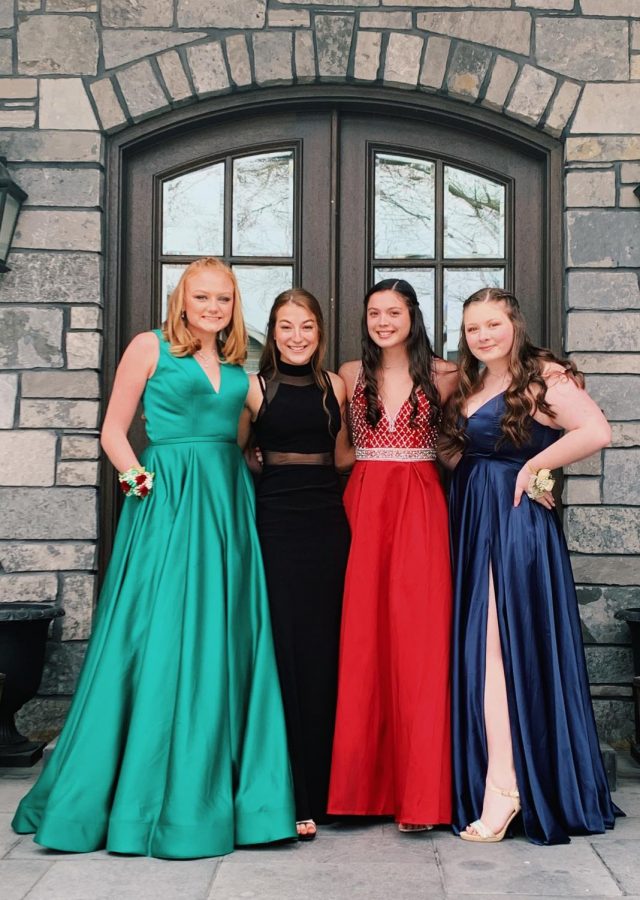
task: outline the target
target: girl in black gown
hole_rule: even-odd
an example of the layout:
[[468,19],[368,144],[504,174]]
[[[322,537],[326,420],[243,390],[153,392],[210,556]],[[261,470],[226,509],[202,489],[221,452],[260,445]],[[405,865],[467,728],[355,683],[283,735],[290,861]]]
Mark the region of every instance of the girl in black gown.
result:
[[338,653],[343,583],[349,544],[349,531],[334,463],[337,437],[342,466],[349,462],[343,422],[345,387],[340,377],[321,368],[326,343],[321,309],[315,297],[300,288],[280,294],[273,304],[258,376],[253,376],[246,402],[263,465],[257,489],[257,521],[266,572],[275,647],[283,698],[296,800],[299,838],[307,841],[316,836],[316,822],[325,821],[336,702]]

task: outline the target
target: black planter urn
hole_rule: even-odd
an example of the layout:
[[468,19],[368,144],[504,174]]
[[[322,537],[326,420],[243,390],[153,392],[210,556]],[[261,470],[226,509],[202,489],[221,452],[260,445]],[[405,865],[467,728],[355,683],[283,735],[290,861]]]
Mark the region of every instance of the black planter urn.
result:
[[43,671],[48,630],[52,620],[64,614],[63,610],[49,603],[0,602],[0,672],[5,675],[0,698],[0,766],[11,767],[32,766],[41,756],[47,742],[33,742],[18,732],[15,723],[15,714],[25,703],[34,697],[39,687]]
[[640,607],[636,608],[628,608],[620,610],[615,614],[617,618],[626,622],[630,631],[633,656],[634,677],[633,682],[633,692],[635,723],[635,738],[631,746],[631,753],[634,759],[640,763]]

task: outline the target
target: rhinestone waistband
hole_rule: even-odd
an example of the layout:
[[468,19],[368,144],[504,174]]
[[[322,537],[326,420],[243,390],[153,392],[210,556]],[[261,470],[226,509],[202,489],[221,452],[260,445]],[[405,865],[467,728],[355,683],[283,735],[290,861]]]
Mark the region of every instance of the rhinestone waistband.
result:
[[356,448],[355,452],[356,460],[363,461],[384,461],[407,462],[432,461],[436,461],[436,452],[434,449],[420,448],[390,448]]

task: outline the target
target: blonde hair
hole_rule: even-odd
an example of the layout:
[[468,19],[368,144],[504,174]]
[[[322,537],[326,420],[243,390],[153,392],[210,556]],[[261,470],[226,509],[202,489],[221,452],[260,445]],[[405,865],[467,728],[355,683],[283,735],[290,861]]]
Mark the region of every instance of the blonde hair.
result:
[[189,264],[181,276],[176,287],[170,295],[166,319],[162,327],[163,336],[170,344],[170,352],[174,355],[180,357],[191,355],[202,348],[200,340],[191,334],[186,320],[183,316],[185,309],[185,288],[187,280],[197,272],[208,269],[226,274],[232,282],[234,291],[232,318],[229,326],[219,334],[216,341],[218,352],[226,363],[242,365],[246,361],[248,338],[243,316],[240,292],[237,280],[233,271],[219,259],[212,257],[204,257]]

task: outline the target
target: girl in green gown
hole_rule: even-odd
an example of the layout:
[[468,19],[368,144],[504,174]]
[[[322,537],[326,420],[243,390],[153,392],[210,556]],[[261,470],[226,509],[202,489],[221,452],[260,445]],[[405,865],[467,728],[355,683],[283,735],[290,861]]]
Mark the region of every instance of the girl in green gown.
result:
[[[127,496],[96,613],[93,632],[68,718],[53,754],[37,783],[19,805],[12,825],[18,833],[34,833],[37,843],[59,850],[85,852],[101,848],[120,853],[182,859],[229,854],[236,845],[269,842],[295,836],[295,812],[280,691],[274,657],[265,584],[255,527],[252,482],[235,438],[249,383],[240,363],[244,360],[246,337],[235,276],[220,261],[208,258],[190,264],[172,295],[164,330],[140,334],[130,343],[119,366],[102,433],[102,444],[111,462],[134,486],[139,468],[156,474],[148,496]],[[143,400],[149,444],[138,461],[126,436],[141,396]]]

